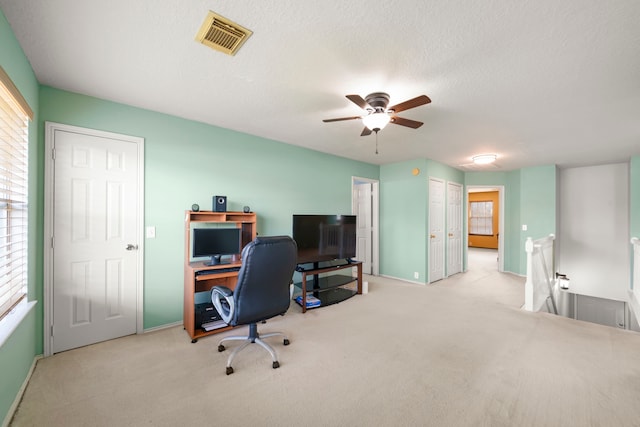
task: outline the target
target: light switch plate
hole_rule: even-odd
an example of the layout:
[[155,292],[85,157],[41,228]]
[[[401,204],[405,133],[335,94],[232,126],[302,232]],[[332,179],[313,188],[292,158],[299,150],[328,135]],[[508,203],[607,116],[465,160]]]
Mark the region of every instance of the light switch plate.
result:
[[156,236],[156,230],[155,226],[150,226],[146,227],[146,237],[149,238],[155,238]]

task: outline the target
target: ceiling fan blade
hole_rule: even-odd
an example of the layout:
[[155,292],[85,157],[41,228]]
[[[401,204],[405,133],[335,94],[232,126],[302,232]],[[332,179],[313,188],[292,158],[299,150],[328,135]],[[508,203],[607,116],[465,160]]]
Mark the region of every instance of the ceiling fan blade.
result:
[[369,128],[365,127],[364,128],[360,136],[366,136],[371,134],[372,132]]
[[392,110],[397,113],[406,110],[430,103],[431,101],[429,97],[425,95],[421,95],[417,97],[406,101],[388,108],[390,110]]
[[351,116],[353,117],[348,117],[329,119],[324,119],[323,122],[332,122],[350,120],[360,119],[363,117],[359,116]]
[[369,105],[361,96],[357,95],[346,95],[346,99],[347,98],[358,106],[363,109],[366,109],[370,107]]
[[423,125],[423,122],[420,122],[395,116],[391,118],[390,123],[391,123],[416,129]]

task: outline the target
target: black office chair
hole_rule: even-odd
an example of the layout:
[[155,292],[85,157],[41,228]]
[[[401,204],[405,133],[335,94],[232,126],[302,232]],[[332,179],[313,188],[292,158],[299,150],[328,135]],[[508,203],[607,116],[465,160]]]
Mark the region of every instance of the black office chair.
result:
[[232,363],[236,354],[251,343],[257,343],[271,354],[274,369],[278,368],[279,364],[275,350],[262,339],[274,336],[284,336],[284,346],[289,344],[287,337],[277,332],[260,335],[257,330],[257,323],[285,313],[290,306],[290,286],[297,259],[297,247],[295,241],[287,236],[276,236],[272,237],[257,237],[242,250],[242,266],[238,274],[236,286],[233,291],[223,286],[214,286],[211,291],[212,302],[224,321],[231,326],[249,325],[249,336],[233,336],[224,338],[219,342],[218,351],[225,351],[224,341],[241,340],[246,342],[232,351],[227,362],[226,375],[233,373]]

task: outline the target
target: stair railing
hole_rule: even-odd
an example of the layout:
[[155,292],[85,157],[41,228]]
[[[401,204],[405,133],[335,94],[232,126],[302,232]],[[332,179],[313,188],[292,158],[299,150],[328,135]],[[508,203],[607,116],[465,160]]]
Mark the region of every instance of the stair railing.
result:
[[555,236],[551,233],[549,236],[539,239],[533,240],[530,236],[525,243],[525,250],[527,254],[527,272],[525,286],[525,300],[524,309],[530,311],[539,311],[545,303],[549,312],[558,314],[555,295]]

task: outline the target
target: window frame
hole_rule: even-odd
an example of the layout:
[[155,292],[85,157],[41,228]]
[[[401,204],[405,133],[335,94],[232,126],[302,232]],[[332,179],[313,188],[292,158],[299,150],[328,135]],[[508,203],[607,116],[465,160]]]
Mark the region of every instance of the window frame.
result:
[[[493,224],[494,204],[492,200],[479,200],[475,201],[469,201],[469,235],[486,236],[493,236],[494,234]],[[474,212],[480,213],[484,214],[474,216]],[[474,206],[478,206],[478,209],[474,209]],[[489,213],[487,215],[487,209]]]
[[[19,212],[19,220],[24,221],[19,226],[18,234],[21,238],[20,247],[13,255],[18,258],[18,288],[8,292],[13,292],[0,313],[0,347],[4,344],[25,317],[36,304],[36,301],[28,301],[29,215],[28,193],[29,175],[29,126],[34,116],[33,112],[4,69],[0,65],[0,94],[4,106],[3,110],[9,111],[8,123],[13,123],[18,125],[6,127],[8,134],[12,136],[18,135],[17,139],[10,139],[1,145],[4,159],[8,159],[10,150],[24,151],[19,155],[25,155],[19,159],[23,162],[19,167],[23,168],[15,175],[13,160],[6,162],[3,184],[4,200],[0,204],[3,214],[2,219],[6,221],[5,230],[9,230],[11,221],[16,221],[16,217],[11,212]],[[19,197],[9,196],[13,191],[13,175],[20,176],[16,181],[22,183],[24,189]],[[15,259],[5,262],[7,254],[3,249],[0,265],[8,267],[6,271],[13,272],[11,264],[16,263]],[[17,233],[7,233],[2,236],[8,238],[5,248],[10,248],[12,243],[10,237]],[[20,209],[14,210],[17,205]],[[24,142],[24,147],[19,146]],[[17,133],[16,128],[20,129]]]

